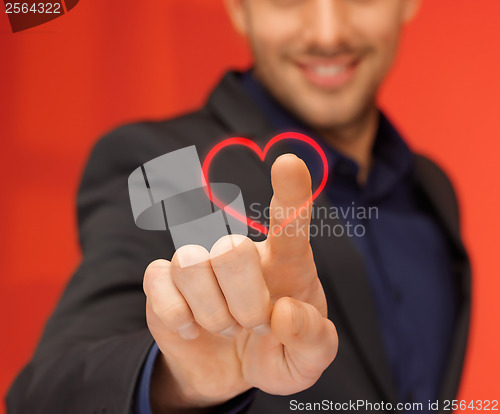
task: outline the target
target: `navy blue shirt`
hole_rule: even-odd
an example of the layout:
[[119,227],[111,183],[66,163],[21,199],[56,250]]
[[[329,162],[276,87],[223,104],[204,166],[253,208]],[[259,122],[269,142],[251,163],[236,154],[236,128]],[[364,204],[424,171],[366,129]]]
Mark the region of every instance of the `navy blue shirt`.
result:
[[[373,149],[373,163],[365,185],[359,185],[357,178],[359,167],[355,162],[329,146],[281,106],[254,77],[250,71],[241,76],[241,82],[245,90],[263,112],[273,127],[279,131],[298,131],[315,138],[325,151],[333,179],[328,181],[325,191],[333,206],[339,209],[360,209],[371,212],[366,218],[348,214],[343,226],[357,226],[358,233],[351,238],[364,259],[368,279],[374,297],[384,345],[401,402],[422,402],[425,409],[428,400],[437,399],[451,342],[458,305],[457,291],[453,276],[451,248],[443,231],[430,209],[414,180],[413,171],[414,156],[398,133],[382,113]],[[144,369],[137,393],[137,414],[150,414],[149,399],[149,383],[157,348],[153,348]],[[322,170],[314,154],[307,147],[293,143],[293,151],[307,163],[314,182],[321,178]],[[252,393],[247,393],[219,409],[221,413],[239,413],[252,401]]]

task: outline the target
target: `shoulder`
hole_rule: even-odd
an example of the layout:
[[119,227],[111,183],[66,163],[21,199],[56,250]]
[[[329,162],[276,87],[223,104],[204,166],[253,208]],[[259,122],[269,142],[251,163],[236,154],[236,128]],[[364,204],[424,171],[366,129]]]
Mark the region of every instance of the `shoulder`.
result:
[[204,109],[171,119],[156,121],[146,121],[127,124],[119,127],[106,134],[96,143],[92,152],[97,152],[112,155],[118,150],[119,154],[129,153],[137,158],[143,153],[147,153],[177,149],[182,146],[205,144],[207,140],[223,133],[222,128],[215,118]]
[[202,150],[214,140],[222,136],[225,132],[221,124],[205,108],[201,110],[170,119],[157,121],[145,121],[126,124],[115,129],[106,134],[96,142],[90,153],[83,179],[90,173],[100,175],[130,173],[131,169],[165,153],[188,146],[195,145],[198,150]]
[[455,194],[452,182],[448,175],[441,166],[440,166],[433,160],[427,156],[422,154],[415,154],[415,167],[416,173],[420,178],[432,181],[434,185],[436,185],[450,193]]

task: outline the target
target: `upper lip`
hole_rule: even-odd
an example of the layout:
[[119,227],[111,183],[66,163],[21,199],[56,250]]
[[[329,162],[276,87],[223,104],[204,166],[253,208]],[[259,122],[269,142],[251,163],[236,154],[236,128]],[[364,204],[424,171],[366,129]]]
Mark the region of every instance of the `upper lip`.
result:
[[349,66],[353,65],[358,61],[357,57],[350,55],[341,55],[329,58],[325,57],[321,57],[301,58],[295,60],[296,64],[303,67],[331,66]]

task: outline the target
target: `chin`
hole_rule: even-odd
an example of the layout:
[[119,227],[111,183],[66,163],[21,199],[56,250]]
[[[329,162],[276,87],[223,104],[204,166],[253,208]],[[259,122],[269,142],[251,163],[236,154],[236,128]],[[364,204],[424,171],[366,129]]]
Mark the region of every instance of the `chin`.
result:
[[360,101],[352,90],[348,90],[333,96],[330,94],[306,93],[308,92],[297,91],[297,96],[303,97],[300,101],[288,99],[288,105],[292,107],[291,110],[309,126],[318,129],[329,129],[350,124],[358,119],[362,105],[358,105]]
[[311,106],[302,110],[294,111],[304,123],[314,130],[332,130],[344,127],[350,125],[357,120],[357,112],[353,110],[346,110],[346,107],[330,106],[328,110],[323,106],[315,111],[314,106]]

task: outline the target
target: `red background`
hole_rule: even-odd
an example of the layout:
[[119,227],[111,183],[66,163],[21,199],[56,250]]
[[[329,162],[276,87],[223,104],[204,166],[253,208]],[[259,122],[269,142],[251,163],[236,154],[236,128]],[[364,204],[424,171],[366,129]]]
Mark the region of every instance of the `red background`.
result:
[[[174,115],[200,104],[213,84],[227,67],[244,67],[250,59],[242,41],[233,33],[220,1],[208,0],[173,1],[83,0],[67,15],[28,31],[12,34],[5,14],[0,14],[0,138],[1,228],[0,249],[0,395],[4,394],[16,373],[28,360],[64,285],[79,261],[75,216],[75,194],[80,175],[92,144],[105,132],[122,123],[143,118],[156,118]],[[474,270],[474,296],[470,343],[459,397],[465,399],[500,399],[500,323],[498,246],[500,199],[499,136],[497,124],[500,106],[500,56],[498,52],[500,9],[499,0],[464,1],[425,1],[419,16],[405,31],[400,57],[381,94],[380,102],[407,137],[413,148],[429,155],[441,163],[453,179],[461,200],[463,233],[471,254]]]

